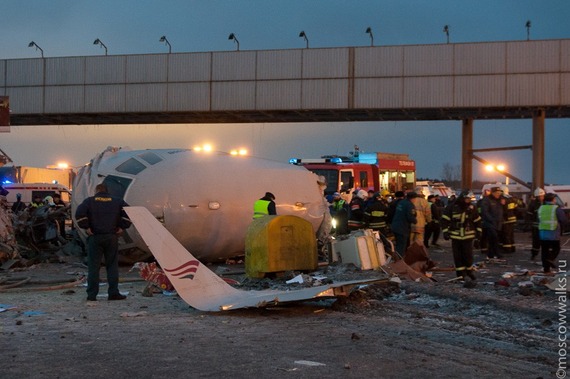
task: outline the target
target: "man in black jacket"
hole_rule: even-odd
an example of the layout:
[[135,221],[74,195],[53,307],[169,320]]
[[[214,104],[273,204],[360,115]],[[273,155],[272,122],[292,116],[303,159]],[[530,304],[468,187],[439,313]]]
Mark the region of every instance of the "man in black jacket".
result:
[[98,184],[96,188],[96,194],[86,199],[78,206],[75,216],[78,226],[86,231],[88,235],[88,274],[87,301],[95,301],[99,290],[99,274],[102,257],[104,257],[106,266],[108,286],[108,300],[122,300],[127,297],[119,293],[118,284],[119,279],[118,262],[118,236],[132,224],[123,208],[129,205],[123,200],[110,195],[105,184]]

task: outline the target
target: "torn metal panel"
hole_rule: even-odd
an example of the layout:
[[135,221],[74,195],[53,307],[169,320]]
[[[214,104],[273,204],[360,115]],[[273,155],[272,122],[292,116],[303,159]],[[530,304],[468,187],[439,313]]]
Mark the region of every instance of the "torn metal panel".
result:
[[361,284],[377,281],[378,279],[359,280],[342,282],[297,290],[286,291],[280,290],[248,291],[242,291],[230,286],[221,278],[205,266],[183,247],[145,207],[126,207],[125,210],[144,241],[161,266],[177,292],[190,306],[203,311],[220,311],[251,307],[260,307],[280,303],[308,300],[321,297],[331,297],[348,294],[351,287]]

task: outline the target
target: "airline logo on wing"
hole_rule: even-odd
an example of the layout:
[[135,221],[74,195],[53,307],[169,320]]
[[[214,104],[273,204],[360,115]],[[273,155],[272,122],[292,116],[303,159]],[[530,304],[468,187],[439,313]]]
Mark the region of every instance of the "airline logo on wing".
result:
[[175,268],[171,269],[164,268],[164,272],[165,271],[174,276],[180,279],[193,279],[194,275],[197,271],[200,263],[198,260],[192,260]]

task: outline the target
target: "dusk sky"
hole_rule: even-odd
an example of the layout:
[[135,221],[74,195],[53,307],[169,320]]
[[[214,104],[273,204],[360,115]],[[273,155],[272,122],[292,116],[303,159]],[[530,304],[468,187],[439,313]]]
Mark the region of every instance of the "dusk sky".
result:
[[[159,41],[164,34],[172,45],[172,52],[235,51],[234,41],[228,40],[229,33],[235,33],[243,50],[287,49],[302,48],[306,45],[298,33],[304,29],[312,48],[366,46],[371,43],[365,28],[372,27],[375,45],[400,45],[446,43],[443,25],[449,25],[451,43],[523,40],[527,38],[526,21],[531,20],[530,39],[570,39],[570,4],[569,0],[419,1],[351,1],[329,0],[247,1],[215,0],[205,1],[173,0],[163,1],[3,0],[0,15],[0,59],[39,58],[41,52],[27,46],[32,41],[42,48],[46,57],[101,55],[105,52],[92,42],[98,37],[107,46],[109,55],[130,54],[167,53],[169,48]],[[444,164],[460,165],[461,155],[461,121],[431,121],[427,122],[380,122],[291,124],[144,125],[13,126],[10,133],[0,133],[0,146],[14,161],[15,165],[40,167],[66,160],[73,166],[81,166],[109,145],[137,148],[189,147],[209,141],[220,151],[245,146],[253,155],[286,162],[290,157],[318,157],[325,154],[347,154],[356,144],[365,152],[378,151],[409,154],[416,162],[418,177],[440,178]],[[570,120],[546,118],[546,154],[545,183],[570,184]],[[474,121],[474,148],[532,145],[532,119]],[[531,150],[479,154],[486,160],[504,163],[513,175],[531,181]],[[479,163],[474,162],[473,178],[494,182],[503,177],[485,172]]]

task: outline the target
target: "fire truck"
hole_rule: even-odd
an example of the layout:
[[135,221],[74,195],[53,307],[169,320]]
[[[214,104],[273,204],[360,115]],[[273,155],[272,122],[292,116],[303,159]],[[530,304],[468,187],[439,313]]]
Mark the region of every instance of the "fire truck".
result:
[[409,154],[381,153],[383,152],[367,153],[361,152],[356,149],[349,156],[327,155],[317,159],[311,159],[291,158],[288,163],[302,166],[320,176],[325,177],[327,185],[324,195],[331,195],[335,192],[340,192],[344,199],[350,200],[351,196],[355,189],[379,191],[386,190],[392,194],[395,192],[414,188],[416,173],[415,161],[410,159]]

